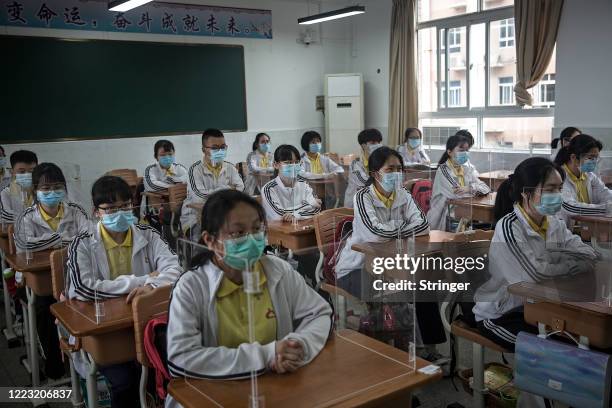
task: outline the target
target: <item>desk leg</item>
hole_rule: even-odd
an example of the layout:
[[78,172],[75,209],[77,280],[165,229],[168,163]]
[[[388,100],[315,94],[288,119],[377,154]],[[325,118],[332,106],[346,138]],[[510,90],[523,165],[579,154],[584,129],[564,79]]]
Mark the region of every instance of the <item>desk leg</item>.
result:
[[139,390],[140,404],[141,408],[147,408],[146,387],[147,387],[148,375],[148,368],[144,366],[141,366],[141,372]]
[[473,343],[473,383],[472,387],[473,391],[473,408],[485,408],[484,399],[485,395],[487,392],[484,381],[484,347],[477,343]]
[[86,383],[87,392],[88,408],[98,408],[98,400],[97,377],[97,366],[95,362],[88,353],[81,349],[82,357],[89,363],[90,369],[87,374]]
[[71,398],[73,406],[81,406],[84,402],[81,394],[81,390],[78,375],[75,369],[73,360],[72,356],[68,356],[70,371],[71,380],[72,396]]
[[[5,320],[6,328],[2,330],[4,335],[7,340],[8,346],[10,348],[17,347],[19,344],[19,340],[14,332],[12,311],[11,308],[11,300],[6,281],[4,281],[3,284],[4,310],[5,308]],[[1,267],[3,273],[7,266],[4,258],[4,254],[0,254],[1,258]]]
[[32,381],[32,385],[36,387],[40,385],[39,371],[38,350],[37,348],[38,342],[36,322],[35,299],[32,289],[26,286],[27,303],[28,313],[28,329],[29,335],[30,365]]
[[30,349],[29,345],[31,340],[31,337],[29,331],[29,315],[27,303],[20,300],[22,310],[23,318],[23,326],[22,324],[26,353],[26,359],[21,361],[28,374],[31,374],[31,366],[30,359],[31,361],[30,353]]

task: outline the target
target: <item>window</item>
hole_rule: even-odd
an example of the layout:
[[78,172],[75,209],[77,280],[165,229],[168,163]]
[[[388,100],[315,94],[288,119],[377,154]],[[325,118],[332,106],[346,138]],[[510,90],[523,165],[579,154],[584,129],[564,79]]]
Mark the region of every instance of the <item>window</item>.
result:
[[499,105],[513,105],[514,101],[513,93],[514,81],[513,77],[499,77],[499,94],[500,98]]
[[418,42],[419,98],[419,125],[427,129],[429,145],[438,148],[444,146],[446,134],[456,128],[469,128],[475,138],[475,149],[539,149],[549,147],[554,111],[555,75],[555,55],[553,55],[541,81],[529,90],[533,97],[534,104],[525,108],[517,105],[514,89],[517,80],[516,65],[516,38],[513,0],[477,0],[473,3],[469,0],[419,0]]
[[501,20],[499,24],[499,48],[510,47],[514,47],[515,38],[514,31],[514,17],[509,19]]

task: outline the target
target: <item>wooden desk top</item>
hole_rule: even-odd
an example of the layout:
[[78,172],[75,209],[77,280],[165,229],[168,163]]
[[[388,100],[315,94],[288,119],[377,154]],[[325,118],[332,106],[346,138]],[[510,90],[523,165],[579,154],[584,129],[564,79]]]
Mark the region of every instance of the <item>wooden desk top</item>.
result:
[[[442,250],[442,243],[450,241],[455,235],[454,233],[436,230],[432,230],[429,235],[424,235],[415,237],[415,251],[416,255],[438,252]],[[361,243],[352,245],[352,249],[359,252],[370,255],[375,255],[381,257],[392,257],[396,255],[396,250],[395,241],[391,241],[376,243]]]
[[[295,408],[319,406],[350,407],[369,405],[384,406],[384,401],[441,379],[442,374],[427,375],[412,371],[407,365],[408,354],[398,349],[351,330],[342,330],[340,335],[334,335],[321,352],[309,365],[301,368],[294,373],[282,375],[267,373],[258,378],[259,394],[264,396],[266,407],[290,407]],[[250,380],[226,381],[215,380],[175,379],[170,382],[168,391],[176,400],[186,408],[205,407],[246,407],[250,388]],[[429,365],[426,361],[417,358],[417,368]]]
[[583,274],[567,277],[542,281],[538,283],[532,282],[522,282],[510,285],[507,290],[515,295],[538,301],[543,301],[558,304],[562,304],[572,308],[610,316],[612,315],[612,308],[609,304],[607,299],[603,299],[601,291],[601,285],[596,282],[607,282],[609,271],[605,266],[594,273]]
[[503,179],[503,180],[507,179],[510,175],[514,173],[514,171],[512,170],[495,170],[488,172],[480,173],[479,178],[482,179]]
[[169,197],[169,193],[167,189],[166,190],[153,192],[147,191],[142,192],[142,195],[150,197],[159,198],[167,198]]
[[53,250],[46,250],[44,251],[32,252],[32,258],[28,263],[25,253],[13,254],[5,254],[6,261],[14,270],[22,272],[29,272],[33,273],[50,271],[50,255]]
[[596,224],[603,225],[601,224],[611,225],[612,227],[612,217],[604,216],[587,216],[579,215],[581,216],[576,216],[572,217],[573,219],[582,223],[591,224]]
[[497,192],[493,192],[485,196],[479,196],[453,199],[448,202],[451,204],[456,205],[467,206],[465,205],[485,208],[493,208],[495,203],[496,193]]
[[331,174],[325,177],[315,178],[305,178],[306,182],[313,184],[321,185],[328,184],[332,184],[334,183],[336,174]]
[[292,222],[274,221],[269,221],[267,226],[270,233],[290,235],[299,235],[314,234],[314,223],[312,219],[306,219],[304,220],[298,220],[297,225],[298,226],[294,226]]
[[100,318],[100,323],[96,324],[95,310],[95,306],[93,302],[86,302],[75,300],[68,300],[51,305],[51,312],[73,336],[77,337],[94,336],[134,326],[131,304],[126,304],[126,296],[117,298],[104,301],[104,309],[105,315]]

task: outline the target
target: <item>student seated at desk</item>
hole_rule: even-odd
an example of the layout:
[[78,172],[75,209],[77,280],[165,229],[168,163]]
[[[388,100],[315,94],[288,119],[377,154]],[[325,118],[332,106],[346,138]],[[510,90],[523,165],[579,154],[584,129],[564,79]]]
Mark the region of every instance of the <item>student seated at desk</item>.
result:
[[[167,245],[156,230],[149,226],[134,224],[136,219],[132,211],[131,192],[127,183],[121,177],[105,176],[97,180],[92,187],[92,198],[95,214],[100,220],[89,233],[79,234],[69,246],[67,266],[69,278],[68,298],[89,301],[101,301],[126,295],[128,303],[138,294],[148,292],[155,287],[174,283],[182,271],[177,256]],[[99,367],[99,371],[107,378],[111,386],[112,407],[132,407],[139,398],[138,389],[140,369],[136,361],[128,363]]]
[[[475,295],[476,304],[473,309],[479,329],[483,335],[506,349],[514,350],[517,335],[520,331],[537,332],[536,328],[525,324],[522,307],[524,299],[510,294],[507,289],[509,285],[520,282],[538,282],[545,279],[593,270],[595,254],[592,248],[582,242],[579,236],[574,235],[556,215],[561,210],[562,202],[561,189],[563,185],[564,173],[560,167],[542,157],[533,157],[522,162],[515,171],[498,189],[495,205],[495,217],[497,222],[488,257],[490,279],[478,289]],[[564,251],[551,251],[552,247],[560,247]]]
[[422,142],[423,138],[422,133],[419,128],[409,128],[405,131],[404,144],[398,146],[398,150],[404,161],[404,165],[410,165],[421,164],[428,165],[431,161],[429,157],[423,148]]
[[612,192],[598,176],[595,172],[599,158],[600,152],[603,148],[602,143],[589,135],[582,134],[571,139],[570,143],[559,151],[555,160],[556,164],[562,166],[566,177],[562,188],[563,200],[563,206],[560,214],[570,228],[573,224],[572,216],[582,215],[589,216],[598,216],[606,215],[608,203],[612,202]]
[[33,202],[32,179],[32,171],[37,166],[38,162],[36,154],[30,151],[24,150],[20,150],[11,154],[10,158],[11,168],[11,182],[3,188],[0,194],[0,222],[10,224],[14,223],[18,215],[27,207],[31,206]]
[[264,185],[262,189],[262,203],[268,220],[282,220],[289,223],[294,219],[308,219],[320,212],[321,200],[315,197],[311,188],[306,181],[300,178],[301,166],[299,152],[293,145],[281,145],[275,150],[274,157],[275,178]]
[[[57,165],[50,163],[41,163],[32,171],[32,186],[34,193],[34,204],[19,215],[15,224],[15,243],[17,252],[32,251],[41,251],[67,245],[79,233],[87,232],[90,228],[91,224],[84,209],[77,204],[69,202],[65,199],[67,193],[66,180],[61,170]],[[34,295],[38,336],[45,355],[45,374],[48,378],[55,379],[61,378],[64,374],[64,366],[60,349],[54,317],[50,312],[49,307],[56,301],[52,295],[46,296]]]
[[[266,218],[262,206],[248,195],[237,191],[226,190],[211,194],[202,211],[202,240],[208,249],[193,260],[194,268],[182,274],[174,287],[170,302],[167,335],[168,366],[171,376],[201,379],[247,379],[252,371],[259,373],[269,370],[280,374],[294,372],[315,358],[324,346],[331,329],[332,311],[328,303],[306,284],[304,280],[286,261],[274,256],[263,255],[266,239]],[[259,277],[258,293],[253,299],[255,342],[249,340],[248,319],[244,312],[247,296],[243,287],[243,272],[247,267]],[[166,401],[166,407],[181,406],[169,396]]]
[[268,175],[274,172],[273,163],[273,157],[270,151],[270,137],[265,133],[259,133],[256,136],[252,146],[252,152],[249,153],[246,160],[247,166],[247,173],[244,192],[250,195],[254,195],[259,188],[257,175]]
[[356,192],[365,186],[369,178],[368,163],[369,156],[377,149],[382,146],[382,135],[378,129],[365,129],[359,133],[357,139],[360,146],[362,155],[351,162],[349,170],[348,183],[345,193],[344,206],[349,208],[353,208],[353,198]]
[[198,160],[188,169],[188,181],[187,196],[183,204],[180,220],[184,231],[195,228],[191,233],[191,237],[199,237],[197,225],[198,219],[198,211],[189,205],[196,204],[203,204],[211,193],[225,189],[233,189],[241,191],[244,189],[244,184],[238,172],[232,163],[226,162],[227,146],[224,135],[220,130],[211,128],[204,131],[202,137],[202,151],[204,155],[203,160]]
[[430,209],[427,215],[431,228],[437,230],[447,230],[448,204],[449,200],[474,195],[485,195],[491,192],[489,186],[478,178],[479,174],[475,167],[469,161],[469,150],[473,139],[459,133],[447,139],[446,150],[440,160],[433,186]]
[[315,131],[306,131],[301,138],[301,147],[305,152],[302,156],[302,161],[303,171],[300,175],[307,179],[326,177],[337,174],[343,173],[344,169],[327,156],[321,154],[322,148],[322,139],[320,134]]
[[187,171],[184,166],[175,162],[175,149],[173,143],[167,140],[158,140],[154,146],[154,156],[156,163],[148,166],[145,170],[143,179],[145,191],[150,192],[163,191],[176,184],[187,182]]
[[10,184],[11,177],[10,173],[6,167],[7,165],[7,159],[4,148],[0,145],[0,191]]
[[551,159],[553,162],[559,152],[563,147],[569,146],[570,141],[575,137],[583,133],[581,130],[575,127],[567,127],[561,132],[560,137],[552,140],[551,145],[551,149],[552,153],[551,155]]

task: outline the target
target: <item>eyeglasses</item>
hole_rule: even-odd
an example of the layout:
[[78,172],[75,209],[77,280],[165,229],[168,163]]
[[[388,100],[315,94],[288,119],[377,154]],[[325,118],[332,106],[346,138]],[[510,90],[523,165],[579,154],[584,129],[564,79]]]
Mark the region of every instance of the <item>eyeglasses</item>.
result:
[[112,214],[116,213],[120,211],[132,211],[134,208],[131,203],[124,203],[119,205],[113,206],[106,206],[104,207],[98,206],[97,209],[102,211],[107,214]]
[[260,227],[252,229],[251,231],[238,231],[232,232],[227,234],[227,239],[231,239],[236,243],[242,243],[247,240],[249,235],[253,235],[254,239],[264,239],[267,230],[265,225],[261,225]]
[[56,183],[58,184],[46,184],[38,186],[37,190],[41,191],[42,192],[48,192],[58,190],[65,190],[66,186],[65,185],[61,183]]
[[224,144],[222,145],[204,146],[204,149],[209,149],[216,150],[227,149],[227,144]]

